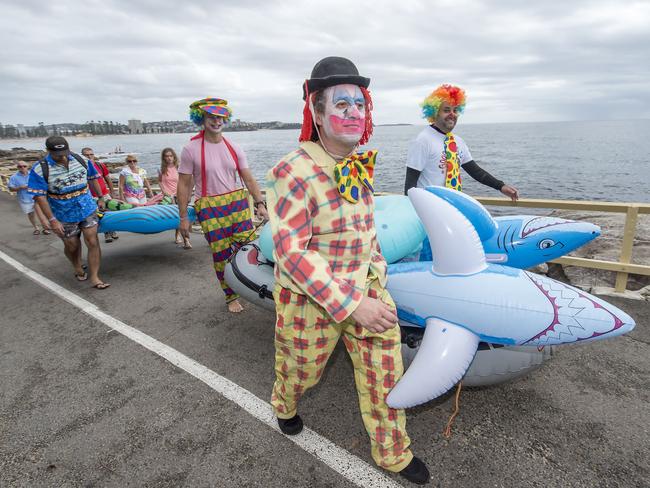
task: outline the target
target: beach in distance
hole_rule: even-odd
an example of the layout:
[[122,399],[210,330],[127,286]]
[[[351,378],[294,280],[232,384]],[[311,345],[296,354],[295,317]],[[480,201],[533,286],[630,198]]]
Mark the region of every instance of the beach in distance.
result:
[[[482,124],[463,124],[461,119],[454,133],[465,139],[474,159],[485,169],[498,178],[518,188],[523,198],[617,201],[650,203],[650,120],[600,121]],[[138,155],[140,165],[154,176],[160,163],[160,151],[165,147],[172,147],[179,153],[193,134],[185,133],[168,134],[114,135],[69,138],[71,149],[80,152],[82,147],[89,146],[110,161],[123,161],[125,154],[111,155],[115,148]],[[425,126],[392,125],[377,126],[367,148],[379,150],[375,176],[377,191],[401,193],[403,189],[406,155],[410,143]],[[224,135],[239,144],[245,151],[254,174],[262,184],[267,171],[283,156],[297,147],[299,130],[260,130],[252,132],[229,132]],[[501,196],[498,192],[479,184],[465,173],[463,180],[464,191],[472,195]],[[43,149],[44,140],[37,139],[0,140],[0,149],[23,147],[27,149]]]

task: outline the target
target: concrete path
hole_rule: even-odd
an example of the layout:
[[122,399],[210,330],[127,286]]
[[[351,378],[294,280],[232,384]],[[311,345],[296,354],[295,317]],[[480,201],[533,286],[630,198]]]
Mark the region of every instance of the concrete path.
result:
[[[358,409],[351,365],[342,346],[337,349],[319,386],[307,393],[299,412],[314,435],[298,445],[264,422],[265,411],[255,416],[202,381],[87,314],[0,260],[0,486],[203,486],[326,487],[410,485],[399,477],[375,471]],[[414,450],[431,468],[434,486],[450,487],[461,486],[650,486],[650,384],[650,303],[606,298],[632,314],[638,326],[628,337],[561,349],[542,369],[519,381],[487,389],[463,391],[452,438],[446,441],[441,434],[453,406],[450,397],[409,411],[408,426]],[[101,292],[75,280],[56,236],[32,236],[27,221],[10,195],[0,194],[1,233],[0,251],[94,305],[102,312],[148,335],[202,365],[204,370],[228,379],[266,403],[273,383],[273,315],[249,305],[242,315],[230,315],[215,284],[210,255],[201,235],[193,235],[194,250],[184,251],[173,244],[173,232],[150,236],[121,234],[119,240],[103,246],[102,278],[113,286]],[[351,458],[329,458],[313,446],[328,439]]]

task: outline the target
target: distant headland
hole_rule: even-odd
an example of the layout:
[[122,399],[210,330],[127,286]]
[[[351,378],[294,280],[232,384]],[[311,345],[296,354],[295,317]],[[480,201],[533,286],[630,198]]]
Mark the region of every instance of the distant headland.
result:
[[[146,122],[132,118],[127,124],[111,121],[96,121],[92,120],[83,124],[73,123],[45,124],[41,122],[35,126],[4,124],[0,123],[0,139],[13,139],[39,137],[46,137],[50,135],[75,136],[143,134],[170,133],[191,133],[196,132],[197,128],[191,121],[168,121]],[[278,121],[264,122],[248,122],[235,119],[223,130],[228,131],[244,131],[269,130],[299,129],[302,125],[298,123],[287,123]]]

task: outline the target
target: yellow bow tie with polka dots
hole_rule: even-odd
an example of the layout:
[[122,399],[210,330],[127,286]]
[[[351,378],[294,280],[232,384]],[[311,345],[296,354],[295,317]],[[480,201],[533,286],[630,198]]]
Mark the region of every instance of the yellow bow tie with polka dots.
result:
[[371,193],[374,192],[373,183],[374,167],[377,154],[376,149],[363,152],[357,153],[350,156],[337,163],[334,168],[334,174],[340,196],[352,203],[357,203],[361,195],[361,188],[363,184]]

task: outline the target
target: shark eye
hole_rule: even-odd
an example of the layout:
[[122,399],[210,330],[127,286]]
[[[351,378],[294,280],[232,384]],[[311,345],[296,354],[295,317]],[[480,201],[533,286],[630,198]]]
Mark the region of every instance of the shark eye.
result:
[[538,247],[541,249],[547,249],[554,246],[556,242],[551,239],[543,239],[538,243]]

